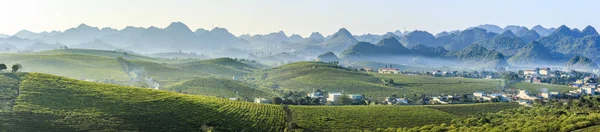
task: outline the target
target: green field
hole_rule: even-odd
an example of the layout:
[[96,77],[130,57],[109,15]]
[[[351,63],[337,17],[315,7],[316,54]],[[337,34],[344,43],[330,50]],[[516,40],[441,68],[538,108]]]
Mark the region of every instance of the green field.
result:
[[[480,91],[485,92],[500,91],[501,80],[470,79],[464,78],[436,77],[415,75],[389,74],[369,74],[346,69],[328,63],[312,62],[298,62],[271,69],[265,71],[266,75],[266,81],[260,83],[280,86],[280,88],[284,89],[302,91],[310,91],[313,89],[319,89],[331,92],[338,92],[343,91],[350,94],[363,94],[369,97],[383,98],[395,94],[400,96],[405,95],[412,98],[415,94],[435,95],[464,94],[469,94]],[[393,79],[397,86],[386,86],[381,84],[381,79]]]
[[4,74],[0,73],[0,113],[12,111],[11,110],[15,100],[18,95],[18,90],[20,85],[22,73],[15,74],[7,73]]
[[293,122],[297,124],[298,129],[302,129],[312,131],[323,131],[336,130],[340,131],[357,129],[358,130],[374,130],[378,128],[388,128],[413,127],[432,124],[450,123],[453,119],[460,118],[483,113],[496,112],[507,109],[516,108],[520,106],[518,104],[508,103],[486,103],[482,104],[470,104],[450,105],[428,106],[290,106],[293,113]]
[[600,130],[600,125],[597,125],[593,126],[577,130],[573,131],[574,132],[599,132]]
[[543,84],[539,84],[523,82],[519,82],[517,83],[513,83],[508,87],[511,88],[518,89],[529,90],[530,93],[541,93],[541,91],[544,87],[545,88],[550,92],[567,92],[574,89],[568,86],[561,85]]
[[266,82],[278,85],[283,89],[302,91],[311,91],[314,89],[319,89],[331,92],[339,92],[343,90],[346,93],[350,93],[363,94],[371,96],[381,94],[401,93],[409,91],[386,86],[379,84],[380,79],[370,75],[344,69],[334,65],[326,63],[314,62],[298,62],[274,68],[266,71]]
[[192,94],[204,95],[224,97],[229,98],[234,97],[250,99],[250,100],[258,97],[269,98],[275,96],[270,93],[253,88],[250,87],[242,82],[228,79],[221,78],[205,77],[201,77],[190,80],[182,82],[176,83],[166,88],[167,90],[172,91],[185,93]]
[[98,81],[113,80],[121,84],[129,84],[131,79],[123,69],[117,58],[121,57],[137,67],[139,72],[144,74],[160,83],[160,85],[164,86],[184,80],[188,80],[197,77],[213,76],[230,78],[234,76],[243,76],[248,74],[256,67],[265,68],[255,62],[243,62],[227,58],[221,58],[204,60],[190,59],[164,59],[147,57],[142,55],[114,51],[75,49],[62,49],[60,50],[55,50],[27,53],[0,53],[0,62],[9,65],[20,63],[23,67],[22,72],[38,72],[68,77],[78,79],[89,79]]
[[467,116],[486,113],[494,113],[502,110],[514,108],[517,108],[521,106],[515,103],[479,103],[475,104],[465,104],[443,105],[428,105],[427,107],[450,113],[454,115],[461,116]]
[[471,94],[474,92],[487,92],[500,91],[501,81],[499,80],[473,79],[468,78],[448,77],[438,77],[415,75],[389,74],[371,74],[374,76],[379,78],[392,79],[403,88],[411,90],[415,93],[429,95],[439,95],[443,94],[448,95],[452,95],[456,94],[460,95],[465,94]]
[[257,104],[237,101],[232,101],[222,98],[204,96],[179,94],[171,92],[123,86],[87,82],[39,73],[30,73],[19,77],[23,78],[20,88],[20,93],[13,108],[11,115],[1,114],[3,119],[8,121],[1,125],[9,126],[3,130],[14,131],[127,131],[201,131],[207,127],[219,131],[243,130],[248,131],[283,131],[286,117],[282,106]]

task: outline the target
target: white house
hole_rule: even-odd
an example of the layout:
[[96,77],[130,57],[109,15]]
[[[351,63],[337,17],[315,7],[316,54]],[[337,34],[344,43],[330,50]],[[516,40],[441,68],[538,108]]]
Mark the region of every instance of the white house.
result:
[[480,98],[486,96],[486,93],[482,92],[474,92],[473,95],[475,97],[479,97]]
[[396,98],[397,103],[402,104],[408,104],[408,100],[405,98]]
[[520,99],[529,100],[536,100],[540,98],[534,96],[530,96],[529,92],[525,90],[519,90],[519,92],[516,97],[519,97]]
[[598,87],[598,84],[596,83],[588,83],[581,87],[582,91],[582,95],[583,94],[595,95],[597,87]]
[[524,75],[534,75],[538,73],[534,70],[525,70],[523,71]]
[[527,106],[531,106],[532,102],[529,100],[520,100],[517,102],[521,105]]
[[378,68],[378,73],[393,74],[398,74],[400,71],[398,69],[394,68],[380,68],[379,70]]
[[539,70],[539,74],[542,75],[548,75],[551,71],[551,69],[549,68],[542,68]]
[[441,97],[432,97],[432,101],[436,102],[440,104],[448,104],[448,102],[447,102]]
[[321,92],[315,92],[314,88],[312,93],[307,93],[307,96],[313,98],[323,98],[324,97]]
[[328,98],[327,96],[327,101],[335,102],[336,100],[337,99],[341,97],[342,95],[343,97],[343,94],[338,92],[334,93],[329,93]]
[[444,73],[442,71],[438,70],[433,70],[432,73],[432,75],[441,75]]
[[363,99],[363,96],[359,94],[348,94],[347,96],[351,99],[358,100]]
[[264,98],[255,98],[255,101],[253,102],[258,103],[269,103],[269,101]]

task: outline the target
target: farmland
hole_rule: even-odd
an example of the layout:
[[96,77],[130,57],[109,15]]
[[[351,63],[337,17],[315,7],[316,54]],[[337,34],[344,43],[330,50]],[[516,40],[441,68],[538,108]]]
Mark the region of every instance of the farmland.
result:
[[193,94],[203,95],[224,97],[228,98],[235,97],[241,98],[252,99],[259,97],[268,98],[273,96],[272,94],[256,89],[252,88],[245,84],[239,81],[221,78],[207,77],[198,77],[200,78],[195,78],[191,80],[186,81],[177,83],[167,87],[166,89],[172,91]]
[[496,112],[507,109],[515,108],[520,106],[515,104],[503,103],[486,103],[484,104],[450,105],[440,106],[356,106],[291,106],[290,108],[293,112],[293,122],[297,124],[298,129],[302,129],[319,131],[353,129],[364,130],[373,130],[379,128],[386,128],[393,127],[397,128],[404,127],[412,127],[433,124],[449,123],[453,119],[489,112]]
[[137,67],[136,71],[145,75],[159,82],[164,86],[183,80],[187,80],[196,77],[200,77],[213,76],[230,78],[234,76],[243,76],[247,74],[255,67],[265,67],[262,65],[250,62],[243,62],[227,58],[221,58],[204,60],[192,59],[170,59],[152,58],[137,54],[123,52],[99,50],[71,49],[60,49],[47,51],[27,53],[0,53],[0,60],[6,64],[12,64],[19,63],[24,66],[22,71],[27,72],[38,72],[68,77],[78,79],[88,79],[100,81],[113,80],[121,84],[128,84],[131,79],[128,74],[124,72],[121,65],[116,58],[121,57]]
[[432,108],[459,116],[467,116],[486,113],[494,113],[502,110],[521,107],[519,105],[515,103],[478,103],[476,104],[466,104],[444,105],[430,105],[426,107],[431,108]]
[[[389,96],[393,94],[400,95],[407,95],[409,98],[416,94],[432,95],[451,94],[468,94],[479,91],[491,92],[500,90],[501,81],[497,80],[472,79],[462,78],[437,77],[413,75],[365,73],[342,68],[328,63],[310,62],[298,62],[271,69],[265,71],[266,77],[264,84],[275,84],[283,89],[302,91],[310,91],[314,88],[334,92],[342,91],[349,93],[363,94],[370,97],[382,97]],[[381,79],[393,79],[396,86],[386,86],[381,84]]]
[[561,85],[543,84],[538,84],[522,82],[517,82],[519,83],[513,83],[508,87],[511,88],[527,90],[532,93],[538,93],[542,92],[543,87],[544,88],[549,91],[554,92],[567,92],[574,89],[572,88],[567,86]]
[[457,94],[461,95],[464,94],[470,94],[477,91],[486,92],[499,91],[501,82],[500,80],[471,79],[467,78],[447,77],[436,77],[416,75],[389,74],[371,74],[374,76],[380,78],[389,79],[393,79],[395,83],[406,89],[409,89],[415,93],[429,95],[437,95],[444,94],[448,95]]
[[208,96],[186,95],[156,90],[87,82],[38,73],[31,73],[24,76],[21,85],[21,92],[13,108],[13,116],[2,117],[9,120],[12,129],[22,131],[34,131],[38,130],[55,131],[87,131],[104,130],[137,131],[200,131],[204,128],[209,128],[220,131],[243,130],[252,131],[283,131],[284,125],[285,113],[282,106],[257,104],[237,101],[231,101],[226,99]]

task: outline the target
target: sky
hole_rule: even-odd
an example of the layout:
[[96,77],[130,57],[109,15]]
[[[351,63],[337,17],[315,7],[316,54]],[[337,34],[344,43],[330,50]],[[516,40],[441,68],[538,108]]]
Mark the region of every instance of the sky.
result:
[[320,32],[325,35],[331,34],[343,27],[356,35],[368,33],[379,34],[397,30],[405,31],[424,30],[433,33],[461,29],[484,24],[494,24],[503,27],[507,25],[522,25],[530,28],[536,25],[541,25],[545,27],[557,27],[564,24],[570,27],[582,29],[588,25],[600,28],[600,20],[598,16],[600,1],[585,0],[571,1],[545,0],[504,0],[500,1],[466,0],[367,0],[304,0],[300,1],[292,0],[0,0],[0,34],[13,34],[24,29],[36,32],[57,30],[62,31],[76,26],[82,23],[97,27],[109,27],[121,29],[127,26],[145,27],[154,26],[162,28],[167,26],[172,22],[179,21],[184,23],[194,30],[198,28],[211,29],[215,27],[222,27],[226,28],[235,35],[246,34],[265,34],[283,30],[288,36],[292,34],[299,34],[306,37],[313,32]]

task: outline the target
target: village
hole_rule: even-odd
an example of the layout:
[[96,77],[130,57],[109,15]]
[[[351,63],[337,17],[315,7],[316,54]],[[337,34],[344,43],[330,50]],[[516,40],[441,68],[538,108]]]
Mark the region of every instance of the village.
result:
[[[470,94],[456,95],[439,95],[435,96],[429,95],[413,95],[409,97],[405,95],[401,97],[396,95],[392,95],[385,97],[366,97],[359,93],[329,92],[318,90],[318,89],[304,95],[297,95],[296,98],[306,98],[312,103],[303,103],[309,105],[416,105],[439,104],[458,104],[473,103],[496,102],[515,102],[525,106],[531,106],[537,103],[547,102],[550,100],[556,100],[575,99],[584,96],[595,96],[599,92],[597,76],[595,74],[573,71],[568,72],[556,70],[552,70],[549,68],[538,68],[531,70],[520,70],[512,73],[514,77],[510,78],[510,82],[523,82],[539,84],[546,84],[567,85],[574,88],[568,92],[549,91],[545,88],[540,89],[541,93],[533,94],[524,89],[507,89],[503,88],[501,91],[493,92],[487,92],[477,91]],[[460,72],[456,71],[446,71],[436,70],[425,72],[418,72],[400,71],[399,69],[385,66],[387,68],[361,68],[356,70],[358,71],[381,74],[396,74],[419,75],[426,75],[438,77],[464,77],[484,79],[500,79],[503,75],[497,72],[483,71]],[[255,98],[255,103],[292,104],[297,104],[289,101],[284,101],[289,97],[285,97],[282,101],[275,101],[270,99],[260,98]]]

